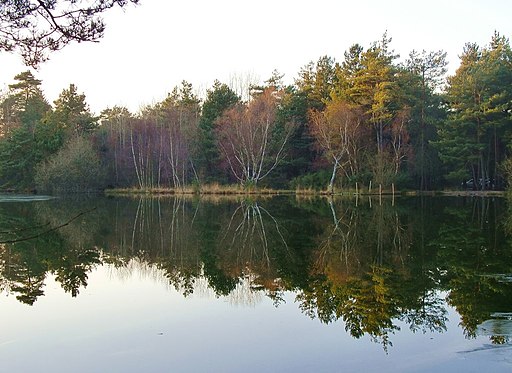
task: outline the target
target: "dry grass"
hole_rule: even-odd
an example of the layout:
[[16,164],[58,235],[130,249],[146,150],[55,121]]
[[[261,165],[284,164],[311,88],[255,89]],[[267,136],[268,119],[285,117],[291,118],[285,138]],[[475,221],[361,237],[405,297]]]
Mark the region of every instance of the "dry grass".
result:
[[[143,195],[152,197],[163,196],[219,196],[260,196],[293,195],[306,198],[310,196],[337,196],[372,195],[379,195],[379,189],[369,191],[362,189],[351,189],[335,190],[333,194],[327,190],[318,190],[310,188],[299,188],[293,190],[262,188],[245,188],[239,185],[223,185],[215,183],[211,184],[198,186],[187,186],[179,189],[171,188],[148,188],[144,189],[136,188],[126,188],[110,189],[105,191],[106,195],[139,196]],[[411,196],[416,195],[437,195],[460,196],[503,196],[505,192],[499,191],[439,191],[431,192],[403,191],[403,192],[395,190],[394,196],[405,195]],[[383,189],[381,195],[386,195],[390,196],[393,194],[391,190]]]
[[148,188],[144,189],[136,188],[123,188],[111,189],[104,191],[108,195],[140,195],[163,196],[178,195],[182,196],[207,195],[216,195],[220,196],[225,195],[236,195],[240,196],[255,195],[259,196],[264,195],[271,196],[287,194],[294,194],[294,192],[290,190],[279,190],[267,188],[244,188],[239,185],[221,185],[216,183],[216,184],[201,185],[200,187],[194,186],[187,186],[183,188]]

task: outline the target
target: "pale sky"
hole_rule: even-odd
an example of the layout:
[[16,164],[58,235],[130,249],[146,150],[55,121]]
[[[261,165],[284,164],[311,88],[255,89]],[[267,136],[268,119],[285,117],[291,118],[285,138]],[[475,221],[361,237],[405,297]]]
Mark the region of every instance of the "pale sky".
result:
[[[292,83],[302,66],[326,54],[341,62],[344,53],[353,43],[360,43],[366,48],[374,41],[379,40],[386,30],[393,39],[391,46],[404,60],[411,50],[443,50],[448,53],[449,71],[453,74],[459,63],[458,58],[466,42],[475,42],[482,46],[488,44],[495,30],[508,38],[512,37],[512,0],[368,0],[350,1],[316,0],[312,1],[294,0],[141,0],[141,5],[128,7],[126,11],[112,10],[104,14],[107,27],[104,38],[98,43],[73,44],[54,54],[34,74],[43,81],[42,89],[51,103],[72,82],[84,93],[93,112],[98,113],[103,109],[117,105],[125,106],[135,113],[142,106],[160,101],[183,80],[190,81],[201,95],[216,79],[228,83],[232,75],[257,77],[261,81],[266,80],[274,69],[285,74],[285,82]],[[16,74],[27,69],[19,56],[0,52],[0,90],[5,90]]]

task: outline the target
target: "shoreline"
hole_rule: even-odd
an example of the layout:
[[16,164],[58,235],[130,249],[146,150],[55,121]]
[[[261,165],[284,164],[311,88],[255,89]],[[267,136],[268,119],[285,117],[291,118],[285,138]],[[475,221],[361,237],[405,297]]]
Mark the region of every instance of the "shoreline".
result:
[[331,196],[337,197],[362,196],[372,196],[395,197],[406,196],[410,197],[415,196],[439,196],[462,197],[505,197],[507,192],[490,190],[482,191],[447,190],[435,191],[392,191],[386,190],[381,192],[377,191],[370,192],[352,189],[335,191],[333,192],[306,189],[306,190],[269,189],[265,188],[259,189],[245,189],[234,187],[217,187],[213,189],[200,189],[186,188],[182,189],[164,188],[150,188],[146,189],[132,188],[107,189],[103,192],[107,196],[129,196],[136,195],[159,196],[220,196],[263,196],[267,197],[287,195],[304,196],[318,196],[322,197]]
[[[268,197],[281,196],[338,197],[368,196],[395,197],[433,196],[464,197],[505,197],[508,191],[485,190],[487,191],[451,190],[423,191],[414,191],[408,190],[402,191],[382,190],[379,194],[379,190],[369,191],[363,191],[354,189],[336,190],[332,193],[325,190],[301,189],[294,190],[286,189],[254,188],[246,189],[236,186],[214,186],[216,187],[202,189],[189,187],[180,189],[168,188],[149,188],[145,189],[135,188],[119,188],[107,189],[93,193],[103,194],[108,197],[145,196],[151,197],[192,196],[239,197]],[[11,196],[33,196],[50,195],[48,194],[40,194],[35,191],[0,190],[0,195]],[[68,195],[91,194],[91,192],[86,192],[82,193],[64,193],[54,195]]]

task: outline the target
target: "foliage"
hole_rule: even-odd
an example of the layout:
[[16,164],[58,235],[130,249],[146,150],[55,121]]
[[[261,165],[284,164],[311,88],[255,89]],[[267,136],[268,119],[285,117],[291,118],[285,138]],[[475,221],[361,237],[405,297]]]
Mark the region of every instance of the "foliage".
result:
[[325,186],[328,185],[331,175],[330,170],[322,170],[303,175],[295,178],[291,180],[290,184],[290,188],[295,189],[306,189],[321,190],[325,189]]
[[467,43],[461,58],[461,64],[455,75],[449,78],[447,92],[450,103],[450,114],[447,122],[439,128],[439,140],[437,144],[441,158],[449,169],[447,179],[453,182],[461,182],[471,177],[475,180],[485,179],[489,178],[499,183],[501,178],[499,171],[499,165],[505,157],[511,136],[511,118],[510,114],[512,98],[512,53],[508,40],[496,33],[493,37],[489,46],[482,48],[475,44]]
[[341,169],[345,175],[349,177],[358,174],[360,167],[362,150],[364,146],[362,139],[364,134],[364,130],[362,124],[364,120],[364,116],[360,109],[356,107],[350,107],[347,103],[340,100],[329,101],[323,113],[314,110],[310,112],[311,132],[324,156],[332,165],[333,169],[330,181],[327,189],[333,193],[334,184],[337,170]]
[[24,126],[13,131],[8,139],[0,142],[0,178],[3,182],[3,187],[13,187],[30,188],[33,183],[32,177],[34,168],[38,161],[32,148],[33,144],[33,135]]
[[255,185],[273,171],[284,155],[283,151],[289,136],[289,128],[278,126],[276,120],[276,113],[278,102],[280,98],[280,92],[271,87],[268,87],[247,104],[240,104],[226,111],[218,121],[217,134],[224,159],[233,177],[242,184],[250,184]]
[[97,119],[91,113],[86,102],[85,95],[78,93],[77,88],[74,84],[70,84],[69,88],[63,90],[60,94],[57,100],[54,101],[55,109],[49,112],[45,120],[48,122],[52,123],[58,128],[62,129],[68,138],[75,136],[81,136],[94,130],[97,126]]
[[0,49],[8,52],[15,51],[21,54],[25,62],[29,66],[35,67],[40,63],[48,59],[47,52],[59,50],[71,42],[96,41],[104,35],[105,25],[100,17],[101,13],[115,6],[124,7],[129,3],[137,4],[140,0],[89,0],[85,1],[63,0],[40,1],[26,0],[21,1],[15,0],[8,0],[0,2]]
[[46,148],[43,140],[44,136],[39,130],[39,126],[43,118],[50,108],[39,87],[42,82],[35,78],[29,70],[15,76],[16,83],[10,85],[7,97],[1,102],[2,112],[0,124],[0,133],[4,133],[0,140],[0,185],[11,187],[20,187],[26,189],[33,187],[34,166],[43,158]]
[[439,185],[441,180],[440,172],[442,165],[435,147],[433,143],[438,140],[437,130],[446,119],[446,109],[443,98],[440,93],[443,87],[447,64],[446,53],[442,51],[428,52],[424,51],[420,53],[412,51],[402,68],[399,82],[400,88],[404,92],[403,97],[410,109],[410,124],[409,128],[410,142],[413,154],[408,165],[408,172],[418,190],[429,190]]
[[202,106],[201,117],[199,121],[199,132],[197,148],[197,166],[200,179],[204,182],[209,183],[226,179],[219,172],[221,157],[216,139],[216,122],[227,109],[240,102],[240,98],[225,84],[215,81],[213,87],[207,91],[206,98]]
[[131,122],[135,119],[126,107],[117,107],[109,108],[102,111],[100,117],[100,125],[94,136],[94,142],[100,156],[101,168],[106,172],[106,185],[113,187],[124,187],[132,185],[132,171],[131,173],[132,160],[125,150],[129,142]]
[[52,109],[40,89],[41,82],[29,70],[18,74],[0,103],[0,186],[17,189],[33,189],[35,165],[45,161],[76,137],[88,137],[100,158],[100,168],[107,177],[106,184],[113,187],[164,188],[185,189],[193,183],[198,192],[208,183],[228,184],[235,182],[252,187],[285,188],[289,185],[318,188],[319,176],[329,168],[332,176],[325,183],[332,192],[335,185],[372,184],[390,188],[392,184],[424,191],[447,186],[457,186],[470,179],[483,181],[472,184],[502,188],[505,183],[502,164],[512,149],[511,113],[512,91],[512,54],[508,40],[496,33],[487,47],[467,43],[461,58],[461,65],[445,86],[446,55],[443,51],[423,52],[412,51],[403,63],[397,63],[398,55],[391,49],[391,38],[386,34],[366,48],[359,44],[351,45],[340,61],[326,55],[303,67],[292,85],[284,86],[282,73],[275,71],[263,85],[251,85],[244,103],[228,85],[215,81],[202,103],[190,83],[183,81],[162,101],[133,113],[122,107],[106,108],[98,118],[89,109],[84,95],[72,84],[61,92]]
[[81,137],[75,137],[65,145],[62,149],[52,156],[46,161],[38,165],[36,172],[35,179],[38,190],[53,192],[78,192],[98,190],[104,186],[103,181],[103,177],[99,159],[91,143],[87,138]]

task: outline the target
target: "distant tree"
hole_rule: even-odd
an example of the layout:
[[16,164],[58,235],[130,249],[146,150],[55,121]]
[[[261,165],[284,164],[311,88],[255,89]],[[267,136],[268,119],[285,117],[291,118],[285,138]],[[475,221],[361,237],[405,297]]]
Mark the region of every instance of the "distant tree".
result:
[[357,44],[351,47],[345,54],[346,60],[336,69],[336,85],[330,93],[333,98],[343,99],[350,104],[360,107],[367,118],[366,125],[374,130],[375,135],[372,140],[370,136],[367,141],[374,144],[374,157],[369,166],[377,183],[384,184],[391,182],[390,178],[395,174],[391,169],[389,159],[393,157],[392,128],[398,114],[403,112],[405,105],[402,99],[403,93],[398,83],[398,77],[399,69],[395,62],[398,57],[390,47],[391,39],[385,32],[381,40],[374,43],[365,51]]
[[222,154],[232,174],[241,184],[250,185],[255,185],[272,171],[282,159],[284,155],[283,151],[289,136],[289,129],[276,127],[276,114],[279,98],[279,92],[269,88],[258,95],[246,105],[240,104],[225,112],[218,122],[217,133]]
[[402,163],[410,154],[411,147],[410,144],[410,135],[407,127],[410,121],[410,108],[405,107],[395,115],[390,127],[390,143],[393,167],[393,172],[395,176],[399,173]]
[[2,187],[27,189],[33,187],[33,169],[39,160],[33,148],[34,142],[32,133],[25,127],[20,127],[12,131],[8,137],[1,139],[0,144],[0,184]]
[[201,116],[199,122],[199,128],[197,150],[197,156],[198,172],[202,180],[207,182],[218,181],[222,179],[219,173],[220,153],[216,142],[215,133],[216,122],[222,115],[225,111],[240,101],[240,98],[225,84],[215,81],[213,87],[207,91],[207,95],[202,107]]
[[198,124],[200,112],[199,99],[194,95],[191,83],[183,81],[180,87],[175,87],[165,100],[155,105],[144,108],[137,118],[130,120],[127,134],[129,142],[124,150],[128,152],[135,179],[132,184],[136,184],[140,188],[160,187],[162,185],[169,185],[175,188],[183,188],[197,178],[194,156],[196,151]]
[[17,82],[9,85],[9,89],[12,96],[16,97],[18,105],[18,109],[21,110],[28,105],[30,98],[42,95],[40,88],[41,80],[35,78],[31,71],[27,70],[16,75],[14,78]]
[[70,84],[69,88],[62,91],[57,100],[54,101],[55,108],[44,120],[54,123],[58,127],[63,129],[68,137],[76,136],[80,136],[90,132],[98,126],[97,118],[92,115],[86,102],[86,98],[84,94],[78,93],[77,88],[74,84]]
[[445,80],[447,62],[445,52],[441,51],[430,52],[422,51],[423,52],[412,51],[405,63],[404,70],[401,75],[401,89],[404,93],[411,109],[411,119],[410,132],[412,145],[414,149],[414,161],[409,171],[416,180],[416,186],[421,190],[431,189],[435,184],[435,180],[439,179],[441,164],[436,150],[432,143],[437,140],[436,130],[440,123],[445,120],[446,111],[442,107],[444,102],[441,94]]
[[314,146],[314,141],[309,128],[307,97],[305,92],[300,92],[293,86],[284,87],[282,97],[280,101],[276,115],[276,122],[278,126],[283,127],[293,123],[292,130],[285,150],[286,156],[280,164],[276,167],[276,172],[269,176],[272,182],[287,187],[290,180],[306,173],[312,169],[314,160],[317,155],[317,151]]
[[190,83],[183,81],[180,87],[175,87],[172,92],[158,107],[161,120],[161,125],[165,132],[165,139],[167,150],[160,155],[169,168],[171,173],[169,182],[176,188],[182,188],[193,180],[198,180],[194,156],[197,151],[193,146],[197,143],[198,129],[198,125],[200,114],[200,101],[193,92],[193,88]]
[[335,72],[337,84],[334,86],[332,94],[334,96],[346,100],[350,100],[350,94],[349,94],[354,87],[355,81],[354,77],[360,74],[361,70],[363,70],[364,66],[362,61],[364,50],[362,46],[358,44],[353,44],[344,54],[344,59],[341,64],[337,64]]
[[361,146],[361,139],[364,132],[363,127],[365,118],[361,109],[357,107],[352,107],[345,102],[340,100],[336,100],[328,103],[325,110],[322,112],[315,110],[310,111],[311,130],[317,144],[324,156],[332,164],[332,172],[328,188],[331,193],[334,188],[334,183],[336,178],[337,170],[340,169],[347,175],[354,175],[357,173]]
[[[512,135],[511,127],[512,77],[512,52],[508,39],[495,33],[489,45],[483,48],[471,43],[466,44],[461,59],[461,64],[454,76],[448,78],[447,94],[450,106],[450,114],[447,122],[439,127],[439,139],[437,143],[441,158],[449,170],[446,178],[454,183],[458,183],[471,176],[476,181],[489,178],[499,179],[499,171],[498,166],[506,156],[506,146],[509,146]],[[485,187],[485,182],[478,186]],[[480,183],[475,182],[475,187]]]
[[383,154],[385,146],[385,130],[390,125],[393,115],[393,103],[396,93],[396,81],[394,77],[396,69],[393,63],[397,56],[389,47],[391,40],[385,33],[382,40],[373,44],[369,49],[362,54],[361,61],[361,68],[357,69],[349,93],[353,101],[362,106],[369,117],[369,121],[375,130],[376,136],[377,154],[379,156]]
[[14,128],[23,125],[30,127],[32,131],[35,123],[41,119],[46,112],[50,109],[50,105],[46,100],[40,88],[41,81],[35,78],[31,71],[25,71],[14,76],[16,83],[10,84],[8,93],[1,103],[0,122],[0,133],[6,134]]
[[129,3],[137,4],[140,0],[46,0],[42,1],[26,0],[8,0],[0,2],[0,49],[9,52],[15,51],[21,54],[26,65],[34,67],[48,59],[48,52],[62,49],[66,45],[72,42],[98,41],[104,35],[105,25],[99,14],[117,5],[122,8]]
[[131,186],[130,173],[131,160],[126,151],[128,147],[130,137],[129,136],[130,123],[134,120],[134,117],[127,108],[115,106],[116,107],[106,109],[101,112],[100,119],[101,124],[98,129],[95,135],[96,141],[96,146],[98,147],[102,165],[102,169],[106,170],[107,178],[106,183],[113,186]]
[[[128,132],[128,142],[124,150],[130,160],[132,178],[131,184],[136,185],[141,189],[154,187],[159,185],[160,181],[160,168],[164,161],[162,149],[165,141],[163,134],[163,130],[158,131],[157,122],[157,113],[151,111],[147,108],[140,117],[129,121]],[[116,167],[121,168],[119,163]],[[152,107],[151,110],[156,110]]]
[[98,190],[103,187],[104,180],[98,156],[89,140],[83,137],[77,136],[68,142],[61,150],[51,157],[45,162],[39,164],[35,176],[36,184],[39,190],[51,192],[74,192],[93,191]]
[[0,128],[0,184],[9,187],[28,189],[33,187],[34,166],[43,159],[45,151],[40,142],[39,129],[43,117],[51,108],[39,88],[41,81],[35,78],[29,70],[15,76],[16,83],[9,85],[9,92],[1,103]]
[[327,56],[322,56],[316,63],[312,62],[309,63],[300,70],[299,75],[295,82],[299,92],[303,92],[307,95],[308,101],[308,108],[323,109],[326,103],[330,98],[332,89],[337,78],[336,75],[336,63],[334,59]]

